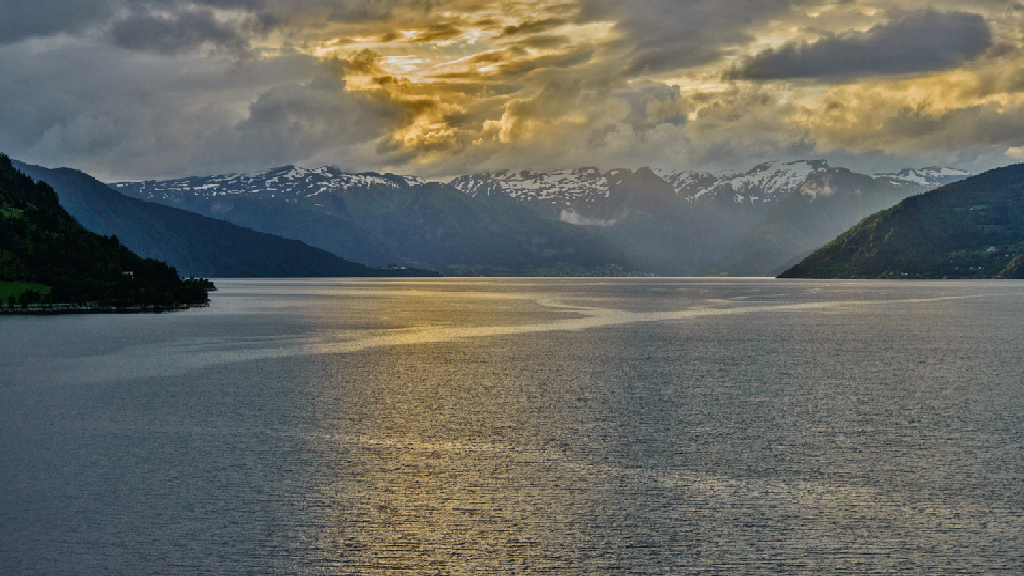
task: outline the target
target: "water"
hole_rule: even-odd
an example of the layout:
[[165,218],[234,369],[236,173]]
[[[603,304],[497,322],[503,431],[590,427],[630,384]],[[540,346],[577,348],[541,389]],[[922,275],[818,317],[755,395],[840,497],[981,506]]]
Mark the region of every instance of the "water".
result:
[[434,280],[220,281],[211,308],[161,315],[0,318],[0,574],[672,574],[940,574],[1023,573],[1024,540],[1024,282],[802,282],[688,279],[536,280],[442,279]]

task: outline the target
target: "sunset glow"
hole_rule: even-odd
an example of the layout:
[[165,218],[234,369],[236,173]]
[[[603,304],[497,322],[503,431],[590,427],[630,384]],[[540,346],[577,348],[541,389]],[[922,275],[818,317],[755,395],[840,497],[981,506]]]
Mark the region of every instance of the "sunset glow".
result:
[[[332,164],[356,170],[387,170],[433,177],[501,168],[539,169],[577,166],[698,168],[721,164],[746,165],[755,160],[838,156],[851,166],[872,169],[936,163],[978,170],[1015,161],[1024,142],[1023,11],[1015,5],[993,2],[815,2],[575,1],[397,0],[374,2],[319,0],[299,3],[251,0],[223,3],[200,0],[152,4],[137,2],[85,2],[68,22],[42,19],[46,3],[18,9],[38,24],[0,33],[0,73],[12,80],[0,88],[4,106],[0,142],[10,153],[45,164],[71,164],[108,176],[153,177],[253,169],[282,164]],[[32,114],[20,113],[14,104],[28,91],[35,94]]]

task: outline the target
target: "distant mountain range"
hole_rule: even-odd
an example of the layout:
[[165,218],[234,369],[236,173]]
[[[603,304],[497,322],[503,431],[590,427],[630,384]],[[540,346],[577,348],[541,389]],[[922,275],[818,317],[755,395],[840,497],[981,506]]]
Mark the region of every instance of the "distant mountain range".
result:
[[[256,231],[300,241],[340,257],[375,266],[419,267],[456,275],[559,274],[626,274],[648,272],[663,275],[771,275],[781,271],[869,214],[968,174],[954,169],[928,168],[868,176],[829,166],[824,160],[764,163],[737,173],[690,172],[646,169],[602,171],[592,168],[545,172],[503,171],[457,177],[447,184],[391,174],[349,173],[330,167],[309,169],[286,166],[265,172],[110,184],[120,194],[93,202],[92,215],[82,214],[83,221],[111,226],[111,216],[98,217],[96,206],[117,204],[122,214],[142,200],[150,213],[154,203],[207,217],[203,222],[224,221]],[[66,195],[71,206],[76,196],[69,188],[92,190],[90,198],[100,198],[98,183],[71,180]],[[132,223],[142,222],[138,216],[122,217],[119,236],[130,237]],[[174,242],[149,237],[148,246],[164,248],[190,234],[178,233]],[[161,226],[139,224],[135,235],[146,235]],[[254,243],[242,240],[223,254],[228,261],[231,253]],[[311,257],[284,257],[284,261],[319,264]],[[181,253],[199,254],[199,247],[193,245]],[[57,182],[59,174],[52,171],[45,176]]]
[[810,174],[829,168],[825,161],[766,162],[740,174],[720,174],[642,169],[635,171],[619,169],[602,173],[596,167],[548,172],[512,171],[508,170],[456,177],[449,184],[471,196],[504,195],[540,208],[551,216],[573,224],[612,226],[636,208],[630,204],[630,193],[621,189],[623,183],[636,176],[650,173],[661,179],[675,197],[689,206],[722,203],[760,205],[779,200],[798,190]]
[[903,182],[907,182],[933,188],[968,178],[972,174],[962,170],[950,168],[929,167],[920,169],[907,168],[894,173],[884,173],[874,174],[873,178],[888,180],[898,184]]
[[638,269],[615,245],[585,228],[543,218],[508,197],[473,198],[449,186],[390,174],[347,174],[335,168],[304,169],[287,166],[260,174],[198,177],[166,181],[122,182],[110,185],[122,194],[187,210],[281,236],[298,239],[347,258],[376,265],[396,264],[428,268],[449,274],[587,273],[597,271],[629,271]]
[[1024,165],[1015,165],[986,172],[904,200],[897,205],[866,218],[782,274],[786,278],[1024,278]]
[[548,172],[502,171],[457,177],[451,185],[474,197],[507,196],[527,205],[546,217],[592,228],[621,247],[631,259],[645,269],[664,275],[724,274],[729,275],[774,275],[871,213],[889,207],[904,198],[969,175],[963,171],[942,168],[910,169],[874,177],[855,174],[845,169],[830,168],[824,160],[764,163],[742,172],[721,173],[637,170],[614,170],[603,173],[594,168]]

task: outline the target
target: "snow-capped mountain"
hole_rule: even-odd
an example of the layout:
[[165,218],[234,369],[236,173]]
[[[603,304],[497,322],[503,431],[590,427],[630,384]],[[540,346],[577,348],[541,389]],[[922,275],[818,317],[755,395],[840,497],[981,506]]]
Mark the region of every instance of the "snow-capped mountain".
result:
[[[582,205],[598,203],[614,195],[614,183],[633,173],[628,170],[614,170],[604,173],[595,168],[582,168],[547,172],[515,171],[508,170],[458,177],[449,184],[471,196],[501,193],[521,201],[541,203],[570,212],[580,212]],[[767,162],[740,173],[715,173],[656,169],[651,171],[669,185],[678,197],[690,204],[700,204],[712,201],[725,201],[741,204],[765,204],[775,202],[797,191],[809,175],[829,168],[824,160],[786,162]]]
[[[907,169],[891,174],[860,176],[853,197],[880,186],[878,206],[818,186],[811,195],[803,189],[834,172],[824,160],[766,162],[743,171],[723,173],[666,170],[581,168],[542,172],[505,170],[457,177],[446,185],[413,177],[371,173],[350,174],[332,166],[311,169],[286,166],[261,173],[182,178],[177,180],[114,183],[112,187],[124,194],[219,218],[253,229],[303,241],[349,259],[380,265],[391,263],[439,269],[520,271],[551,265],[600,266],[614,263],[664,275],[696,274],[711,269],[753,229],[775,230],[769,220],[785,217],[784,202],[799,205],[788,212],[800,213],[795,229],[815,241],[835,232],[834,227],[862,218],[862,209],[880,210],[887,201],[922,192],[968,176],[965,171],[946,168]],[[741,264],[720,269],[735,274],[757,272],[749,262],[778,265],[795,256],[787,246],[779,246],[778,263],[766,256],[730,260]],[[747,243],[759,247],[767,241],[754,239]],[[812,197],[806,207],[801,196]]]
[[472,197],[503,195],[527,204],[542,213],[551,215],[571,224],[610,226],[623,214],[621,194],[613,194],[613,182],[622,174],[630,171],[613,171],[603,174],[596,168],[581,168],[542,172],[502,170],[497,172],[457,177],[448,184]]
[[[542,172],[506,170],[458,177],[451,181],[450,185],[471,196],[502,194],[524,202],[544,205],[556,214],[564,210],[568,215],[584,213],[615,195],[615,183],[632,174],[629,170],[613,170],[603,173],[596,168],[582,168]],[[651,171],[672,187],[677,196],[693,207],[712,202],[766,207],[799,191],[810,175],[826,172],[830,167],[826,160],[767,161],[746,171],[719,173],[657,169]],[[966,178],[971,173],[953,168],[930,167],[917,169],[909,168],[893,173],[872,175],[898,186],[909,186],[926,190]]]
[[934,188],[965,179],[971,176],[970,172],[953,168],[931,167],[917,169],[906,168],[894,173],[888,173],[874,174],[872,177],[886,180],[908,182],[928,188]]
[[654,171],[673,187],[677,195],[691,203],[699,203],[708,201],[729,199],[736,203],[745,204],[762,204],[776,202],[799,190],[810,175],[828,169],[828,163],[822,160],[784,162],[780,161],[762,163],[742,173],[728,173],[718,174],[684,171],[656,170]]
[[473,197],[501,193],[517,199],[536,199],[563,198],[576,201],[583,199],[609,195],[609,179],[596,168],[582,168],[561,170],[549,172],[514,171],[506,170],[484,174],[461,176],[451,181],[450,185]]
[[311,169],[292,166],[285,166],[262,173],[250,174],[231,174],[160,181],[122,182],[111,184],[117,190],[128,195],[144,199],[179,198],[185,196],[213,198],[218,196],[245,195],[293,200],[307,198],[325,193],[336,193],[363,188],[382,186],[388,188],[404,188],[423,184],[425,180],[415,177],[370,173],[346,173],[335,167],[323,167]]
[[471,198],[450,186],[413,177],[371,173],[352,174],[333,167],[310,169],[288,166],[257,174],[235,174],[156,181],[114,183],[109,186],[127,196],[168,205],[254,229],[302,241],[354,261],[380,266],[392,264],[443,271],[456,274],[518,274],[536,270],[583,270],[600,269],[633,270],[637,268],[614,245],[585,228],[569,226],[537,215],[531,208],[518,202]]

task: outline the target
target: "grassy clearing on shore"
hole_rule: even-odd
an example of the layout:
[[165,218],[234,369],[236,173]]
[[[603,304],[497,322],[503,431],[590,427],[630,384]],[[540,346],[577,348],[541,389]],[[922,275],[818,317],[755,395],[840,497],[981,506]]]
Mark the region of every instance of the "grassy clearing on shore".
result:
[[41,294],[50,294],[51,287],[41,284],[35,283],[13,282],[0,282],[0,305],[5,305],[9,297],[13,296],[16,300],[23,293],[29,290],[33,290]]

